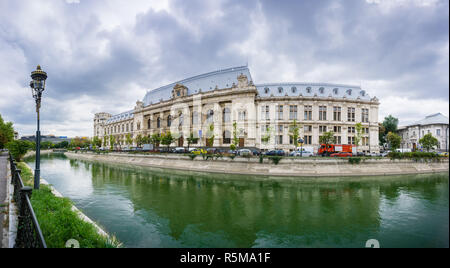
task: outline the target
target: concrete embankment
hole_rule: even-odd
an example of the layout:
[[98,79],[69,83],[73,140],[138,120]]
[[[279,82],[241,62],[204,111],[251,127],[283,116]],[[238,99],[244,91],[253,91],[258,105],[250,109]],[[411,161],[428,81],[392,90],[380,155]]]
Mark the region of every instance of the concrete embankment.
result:
[[[36,155],[36,151],[29,151],[22,157],[25,158],[29,157],[34,156]],[[41,150],[40,153],[41,155],[44,154],[52,153],[54,151],[50,149],[48,150]]]
[[147,155],[116,153],[103,154],[66,152],[65,155],[70,158],[75,159],[124,164],[158,168],[203,172],[250,175],[277,176],[300,177],[344,176],[396,175],[429,173],[448,172],[449,168],[449,164],[448,159],[443,159],[439,162],[414,161],[410,160],[370,159],[366,159],[357,164],[348,163],[348,159],[294,158],[284,158],[276,165],[272,163],[269,159],[265,158],[263,163],[259,163],[259,158],[249,158],[237,157],[233,159],[225,157],[215,160],[203,160],[202,156],[197,156],[194,160],[190,160],[189,156],[173,154],[169,155]]

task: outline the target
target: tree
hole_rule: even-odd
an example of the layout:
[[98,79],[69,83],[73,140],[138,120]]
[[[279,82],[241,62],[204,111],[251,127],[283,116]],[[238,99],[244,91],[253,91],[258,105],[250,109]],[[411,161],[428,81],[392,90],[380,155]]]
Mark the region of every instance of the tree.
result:
[[239,144],[239,140],[237,136],[237,125],[236,120],[233,124],[233,139],[232,141],[233,149],[230,144],[230,149],[233,150],[235,150],[238,144]]
[[358,151],[358,147],[360,142],[362,138],[362,132],[363,128],[361,123],[357,123],[355,124],[356,134],[355,139],[356,151]]
[[385,117],[383,123],[384,128],[385,126],[385,133],[389,133],[390,132],[395,133],[397,130],[398,122],[398,118],[396,118],[391,115]]
[[419,142],[422,146],[424,148],[428,151],[429,151],[435,147],[439,145],[439,140],[438,142],[437,138],[433,137],[431,133],[429,133],[425,135],[419,140]]
[[155,133],[151,135],[149,140],[151,144],[152,144],[156,147],[159,147],[159,145],[161,141],[161,137],[160,133]]
[[190,144],[195,144],[197,143],[199,138],[197,137],[198,138],[194,137],[194,136],[193,132],[191,132],[189,137],[187,138],[188,146],[188,152],[189,150]]
[[321,144],[325,144],[326,148],[325,146],[326,150],[327,148],[326,152],[328,152],[328,148],[330,144],[336,143],[335,142],[336,138],[335,138],[333,130],[328,132],[324,132],[322,136],[320,136],[319,141]]
[[132,146],[133,140],[130,133],[129,132],[126,136],[126,143],[129,147],[131,144]]
[[45,141],[41,143],[40,144],[40,148],[43,149],[49,149],[54,147],[53,143],[49,141]]
[[135,139],[135,140],[137,147],[141,147],[141,146],[143,143],[143,138],[141,134],[138,134]]
[[6,147],[9,151],[16,161],[21,161],[23,157],[29,149],[32,149],[32,143],[28,141],[20,140],[14,140],[6,144]]
[[402,140],[400,136],[392,132],[389,132],[386,136],[386,138],[391,150],[394,151],[399,148],[400,148],[401,140]]
[[172,135],[170,131],[166,132],[168,133],[163,133],[161,136],[161,144],[166,145],[167,145],[167,149],[169,150],[170,144],[174,142],[175,140],[175,139]]
[[103,138],[103,147],[107,148],[106,147],[109,140],[109,136],[105,135]]
[[386,134],[386,130],[383,124],[382,123],[378,123],[379,127],[379,145],[382,146],[386,143],[386,139],[385,138]]
[[209,126],[209,129],[207,133],[207,141],[209,145],[209,146],[213,146],[215,134],[214,136],[214,124],[211,123]]
[[56,148],[67,148],[69,146],[69,142],[67,141],[62,141],[58,143],[53,147]]
[[263,142],[266,146],[269,142],[271,137],[271,134],[273,130],[271,127],[267,127],[264,136],[263,134],[261,138],[262,144]]
[[14,123],[10,122],[5,123],[0,114],[0,149],[1,149],[5,148],[6,144],[14,140],[14,133],[13,124]]
[[94,148],[101,147],[102,142],[100,138],[98,136],[94,136],[92,142],[92,143],[94,147]]
[[295,119],[294,119],[293,123],[290,125],[291,131],[291,135],[293,139],[294,147],[295,145],[295,150],[297,149],[298,145],[299,132],[300,126]]
[[114,148],[114,147],[116,140],[114,136],[112,135],[109,136],[110,145],[110,149],[113,150]]

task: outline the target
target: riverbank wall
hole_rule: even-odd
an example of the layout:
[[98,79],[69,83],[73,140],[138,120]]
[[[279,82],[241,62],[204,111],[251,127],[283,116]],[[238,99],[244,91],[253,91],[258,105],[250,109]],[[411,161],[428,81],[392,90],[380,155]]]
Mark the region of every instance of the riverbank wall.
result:
[[[22,157],[24,158],[31,157],[36,155],[36,151],[29,151]],[[54,151],[50,149],[48,150],[41,150],[40,153],[41,155],[44,154],[52,153]]]
[[81,153],[65,152],[67,158],[112,163],[116,163],[166,169],[172,169],[189,171],[247,175],[278,176],[295,177],[319,177],[342,176],[370,176],[416,174],[449,172],[449,163],[448,159],[442,159],[438,162],[434,162],[406,160],[391,160],[386,158],[378,159],[364,159],[358,164],[353,164],[349,163],[348,159],[314,158],[284,158],[277,164],[273,163],[265,157],[262,164],[258,157],[252,158],[237,157],[233,159],[227,157],[211,160],[204,160],[201,155],[192,160],[189,156],[173,154],[161,155],[148,155],[117,153],[102,154],[88,153]]

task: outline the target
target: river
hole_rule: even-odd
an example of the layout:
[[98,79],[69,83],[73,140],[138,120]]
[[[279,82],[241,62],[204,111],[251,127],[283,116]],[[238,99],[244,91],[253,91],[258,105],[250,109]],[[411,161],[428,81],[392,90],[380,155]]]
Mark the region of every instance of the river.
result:
[[[89,217],[100,224],[109,233],[114,234],[127,247],[326,247],[364,247],[367,239],[377,239],[382,247],[449,247],[449,173],[439,174],[352,178],[308,178],[300,179],[255,177],[171,171],[68,159],[62,154],[41,155],[41,175]],[[34,168],[34,158],[27,158],[27,163]]]

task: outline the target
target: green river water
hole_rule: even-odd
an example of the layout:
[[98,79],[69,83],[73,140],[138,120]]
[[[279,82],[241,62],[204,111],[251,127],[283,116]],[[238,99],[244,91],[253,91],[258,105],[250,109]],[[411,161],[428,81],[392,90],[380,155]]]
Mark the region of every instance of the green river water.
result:
[[[89,217],[100,224],[109,233],[114,234],[127,247],[364,247],[367,239],[377,239],[382,247],[449,247],[449,173],[440,174],[347,178],[305,178],[301,179],[239,176],[162,170],[68,159],[63,154],[50,154],[41,156],[41,176],[51,183],[57,190],[70,199]],[[34,158],[28,158],[27,162],[34,169]]]

